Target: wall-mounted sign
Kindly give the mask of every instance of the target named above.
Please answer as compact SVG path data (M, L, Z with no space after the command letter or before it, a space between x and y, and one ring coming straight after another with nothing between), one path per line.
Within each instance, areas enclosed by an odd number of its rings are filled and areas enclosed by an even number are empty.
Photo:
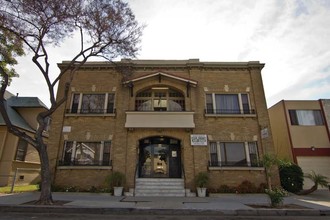
M177 157L177 151L172 151L172 157Z
M268 132L268 128L265 128L261 130L261 136L263 139L268 137L269 136Z
M63 126L63 130L62 130L64 133L71 132L71 126Z
M191 137L191 145L194 146L207 146L207 135L205 134L192 134Z

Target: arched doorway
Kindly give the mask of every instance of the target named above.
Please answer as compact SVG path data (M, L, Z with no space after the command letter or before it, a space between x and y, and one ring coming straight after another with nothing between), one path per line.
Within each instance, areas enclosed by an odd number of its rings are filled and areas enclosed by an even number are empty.
M139 178L181 178L181 155L180 140L173 138L161 136L156 136L152 137L146 138L139 141Z

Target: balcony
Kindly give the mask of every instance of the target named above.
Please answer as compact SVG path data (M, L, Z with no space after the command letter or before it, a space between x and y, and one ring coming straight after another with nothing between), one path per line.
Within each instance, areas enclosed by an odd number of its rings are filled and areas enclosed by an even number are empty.
M195 128L194 119L194 112L190 112L182 111L184 112L161 111L130 111L126 113L126 119L125 128Z

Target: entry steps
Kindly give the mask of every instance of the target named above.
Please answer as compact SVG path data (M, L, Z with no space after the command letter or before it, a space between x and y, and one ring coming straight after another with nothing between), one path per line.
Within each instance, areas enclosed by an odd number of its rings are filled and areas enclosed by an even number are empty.
M138 178L136 179L135 188L135 196L153 196L184 197L186 196L186 191L184 187L184 179L178 178Z

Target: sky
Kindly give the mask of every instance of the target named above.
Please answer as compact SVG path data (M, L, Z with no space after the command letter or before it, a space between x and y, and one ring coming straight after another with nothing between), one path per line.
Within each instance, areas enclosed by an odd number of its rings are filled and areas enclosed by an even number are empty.
M262 75L267 104L268 108L282 100L307 100L330 99L330 0L126 0L129 4L139 23L146 25L141 40L140 49L137 59L171 59L175 60L197 58L201 61L236 62L259 61L265 64ZM19 96L38 96L45 104L49 105L48 91L45 82L28 55L17 59L19 63L15 68L21 77L14 79L8 90L15 94L19 92ZM57 48L51 48L51 66L52 74L56 75L59 71L56 64L72 58L75 46L79 46L74 39L68 39Z

